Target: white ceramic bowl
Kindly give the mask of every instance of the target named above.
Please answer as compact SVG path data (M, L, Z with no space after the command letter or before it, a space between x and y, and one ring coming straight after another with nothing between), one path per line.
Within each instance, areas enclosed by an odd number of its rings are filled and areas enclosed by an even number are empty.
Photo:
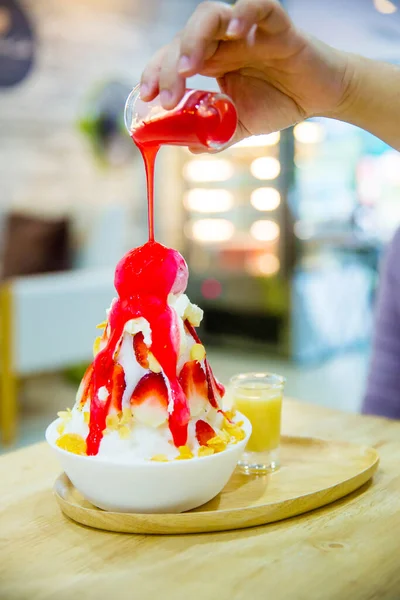
M245 439L228 447L225 451L209 456L165 463L140 460L130 463L119 463L100 457L90 457L73 454L56 446L55 441L58 437L56 430L59 419L50 424L46 431L46 440L55 452L62 467L77 490L94 505L104 510L120 512L151 513L177 513L189 510L206 503L220 493L230 478L251 434L251 424L244 416L240 415L246 435Z

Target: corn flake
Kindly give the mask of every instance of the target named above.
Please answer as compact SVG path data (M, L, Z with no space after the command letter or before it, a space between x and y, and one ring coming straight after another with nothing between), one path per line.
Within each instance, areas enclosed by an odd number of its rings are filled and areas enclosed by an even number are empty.
M179 456L175 459L180 460L185 460L193 458L194 456L192 452L188 446L180 446L178 449L179 453Z
M206 446L201 446L198 451L198 457L200 457L209 456L214 454L214 449Z
M68 408L64 411L60 411L57 413L58 417L62 419L65 423L71 420L72 416L72 414L71 409Z
M230 422L225 419L223 429L224 433L225 432L230 436L230 440L235 443L244 439L246 435L242 428L243 422L233 423Z
M57 446L62 449L78 455L86 455L86 442L80 435L73 433L69 433L60 436L56 442Z
M228 442L226 439L226 435L221 435L226 432L221 432L221 434L216 435L207 442L207 446L213 449L215 453L221 452L225 450L229 441L229 436L228 438Z
M102 340L102 339L99 335L97 338L96 336L93 346L93 353L94 357L99 353Z
M156 455L151 458L151 461L156 462L168 462L168 458L164 455L162 454L158 454L160 455Z
M228 432L222 429L219 434L219 436L227 445L230 441L230 436Z
M236 412L235 408L232 408L224 413L227 420L232 422L236 416Z
M108 414L106 418L106 427L107 429L112 431L117 429L119 424L119 419L117 414L111 414L113 415Z
M133 416L130 408L126 407L124 407L120 416L120 424L123 425L127 425L131 424L133 420Z

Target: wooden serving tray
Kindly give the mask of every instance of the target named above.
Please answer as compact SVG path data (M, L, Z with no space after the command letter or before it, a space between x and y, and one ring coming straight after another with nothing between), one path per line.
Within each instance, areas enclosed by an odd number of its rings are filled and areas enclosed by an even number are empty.
M177 514L141 514L108 512L100 510L85 500L72 484L65 474L60 475L54 486L55 496L64 514L77 522L90 527L117 532L148 534L183 534L240 529L274 522L307 512L333 502L359 488L371 478L378 467L379 456L373 448L348 443L300 437L283 437L281 443L281 469L269 475L260 476L244 475L238 469L220 495L205 505L189 512Z

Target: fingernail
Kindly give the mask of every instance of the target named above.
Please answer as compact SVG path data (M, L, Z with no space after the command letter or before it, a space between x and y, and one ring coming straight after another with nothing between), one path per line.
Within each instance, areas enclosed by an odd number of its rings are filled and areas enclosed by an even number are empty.
M167 105L171 102L172 98L172 93L168 90L163 90L160 92L160 96L161 104L163 105L167 104Z
M226 35L229 37L235 37L239 35L240 35L242 27L241 28L241 23L238 18L233 18L230 22L226 31Z
M139 94L142 99L148 96L150 90L148 85L144 83L140 85L140 90Z
M182 56L181 56L178 62L178 72L180 73L184 73L191 70L191 61L189 57L184 55Z

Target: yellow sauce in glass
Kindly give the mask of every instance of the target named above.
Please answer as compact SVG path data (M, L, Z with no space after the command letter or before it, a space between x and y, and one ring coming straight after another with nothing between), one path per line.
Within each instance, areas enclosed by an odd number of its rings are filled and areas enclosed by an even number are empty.
M275 449L279 446L280 440L282 399L282 391L265 388L264 384L250 383L233 390L233 403L236 409L244 415L250 420L252 427L252 433L245 451L256 452L263 452Z

